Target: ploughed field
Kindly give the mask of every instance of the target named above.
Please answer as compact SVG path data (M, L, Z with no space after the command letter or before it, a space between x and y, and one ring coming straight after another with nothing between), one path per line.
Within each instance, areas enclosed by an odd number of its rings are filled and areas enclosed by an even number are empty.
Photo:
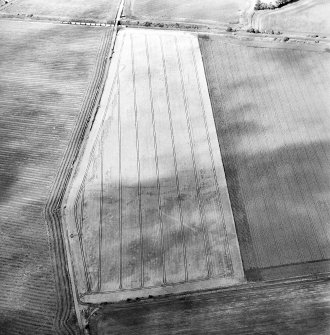
M299 0L299 1L285 6L279 9L273 10L266 10L256 11L252 19L252 26L262 31L267 30L271 30L285 32L323 34L330 35L330 23L329 19L330 15L330 2L327 0Z
M244 9L246 5L246 0L207 0L203 1L197 0L185 0L181 1L169 0L128 0L125 4L125 14L130 17L138 19L142 19L154 21L170 21L179 22L181 21L203 23L221 23L238 22L240 13L239 11Z
M259 334L268 335L272 334L289 335L295 334L304 335L329 335L330 287L329 279L323 279L311 282L301 282L272 285L266 287L231 290L218 290L196 295L187 295L179 299L168 297L163 299L151 300L141 303L119 304L115 305L111 304L106 305L91 317L90 328L92 335L118 334L133 335L144 335L193 334L209 335L213 334L230 335L242 334L246 335Z
M20 17L23 16L28 16L61 20L93 21L94 22L113 22L120 2L119 0L98 0L94 1L78 0L49 0L45 1L41 0L14 0L0 8L0 14Z
M67 300L68 287L61 287L62 276L61 269L54 273L52 246L63 242L53 239L52 227L47 228L45 217L43 212L53 184L69 142L81 108L85 108L89 89L89 81L94 76L98 57L102 57L110 32L107 28L75 27L45 23L29 23L4 20L0 22L1 35L0 62L0 112L1 116L0 129L0 224L1 235L0 252L0 332L4 334L52 334L70 316L71 302ZM56 263L60 268L62 256L57 254ZM58 332L65 335L65 327Z
M291 48L275 48L271 46L241 45L226 41L219 37L201 36L199 40L201 47L221 152L244 266L247 276L252 279L284 277L329 271L330 245L330 171L329 167L330 155L330 60L327 52L317 52Z
M244 278L233 218L212 113L197 36L186 33L164 32L139 29L122 29L119 33L104 92L91 132L88 136L64 201L65 227L74 282L81 301L98 303L152 295L175 293L238 284Z

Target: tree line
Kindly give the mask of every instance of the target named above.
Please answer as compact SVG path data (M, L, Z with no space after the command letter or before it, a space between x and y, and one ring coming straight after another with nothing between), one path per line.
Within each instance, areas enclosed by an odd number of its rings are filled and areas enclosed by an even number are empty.
M255 10L273 9L275 9L283 6L291 2L298 1L296 0L275 0L273 4L273 2L269 3L265 3L260 0L257 0L257 1L254 7Z

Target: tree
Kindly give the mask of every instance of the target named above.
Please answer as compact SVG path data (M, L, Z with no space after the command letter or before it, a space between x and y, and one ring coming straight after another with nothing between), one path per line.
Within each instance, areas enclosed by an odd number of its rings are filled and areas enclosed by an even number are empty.
M262 6L261 0L257 0L255 6L254 5L254 10L258 10L263 9L261 8Z

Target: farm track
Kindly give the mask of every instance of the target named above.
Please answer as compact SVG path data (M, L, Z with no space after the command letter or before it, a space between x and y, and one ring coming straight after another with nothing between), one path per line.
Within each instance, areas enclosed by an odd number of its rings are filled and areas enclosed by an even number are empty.
M72 311L72 303L73 299L71 291L71 286L68 272L67 271L67 262L63 237L62 224L60 213L60 207L68 181L71 175L72 167L80 149L86 129L93 112L98 95L100 91L103 77L107 64L107 54L108 56L113 31L109 29L106 34L100 53L97 58L98 60L94 70L94 76L88 88L82 105L80 114L71 138L69 146L65 154L59 171L54 183L49 199L45 208L45 212L46 220L55 238L56 244L54 243L53 248L55 252L54 263L56 269L58 300L58 329L63 329ZM62 292L67 292L63 297Z
M73 318L73 309L69 284L66 272L67 265L64 256L61 232L57 214L53 212L61 198L56 187L57 178L62 178L70 169L58 172L64 152L67 157L74 152L73 147L67 148L72 130L76 130L71 137L75 146L79 144L95 101L95 95L99 88L112 35L112 28L83 28L41 23L13 22L15 21L0 21L2 32L2 74L0 83L2 92L0 109L2 114L1 128L0 163L1 186L0 203L0 223L2 242L0 246L0 287L2 294L0 301L0 318L1 330L6 334L75 334L79 332ZM26 50L25 33L29 36L30 41ZM48 234L45 223L45 216L48 226ZM16 68L24 69L20 74ZM52 257L52 247L56 256ZM74 36L73 43L70 34Z
M60 212L60 208L68 183L70 179L74 163L77 158L81 148L87 128L90 123L92 117L96 115L98 108L97 104L101 98L105 82L105 76L109 67L116 37L118 20L121 14L123 7L123 0L118 9L114 27L107 30L97 59L97 63L94 70L94 75L86 93L77 122L57 176L54 183L47 203L45 209L45 216L49 227L53 234L54 240L59 242L54 247L55 254L53 259L56 271L58 299L58 314L56 319L58 329L67 329L69 334L70 328L67 322L74 307L77 315L79 325L83 326L78 305L72 306L74 299L72 295L72 288L75 289L69 277L68 266L68 262L65 251L65 237L63 234L63 224Z

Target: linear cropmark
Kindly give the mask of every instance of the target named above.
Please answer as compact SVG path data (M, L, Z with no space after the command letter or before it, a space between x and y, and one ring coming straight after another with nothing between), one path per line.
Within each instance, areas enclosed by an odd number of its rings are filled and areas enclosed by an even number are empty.
M128 29L119 32L106 84L100 106L67 192L64 211L69 250L77 292L82 302L96 302L115 301L138 296L181 292L236 284L243 280L243 274L237 240L226 185L197 38L191 34Z

